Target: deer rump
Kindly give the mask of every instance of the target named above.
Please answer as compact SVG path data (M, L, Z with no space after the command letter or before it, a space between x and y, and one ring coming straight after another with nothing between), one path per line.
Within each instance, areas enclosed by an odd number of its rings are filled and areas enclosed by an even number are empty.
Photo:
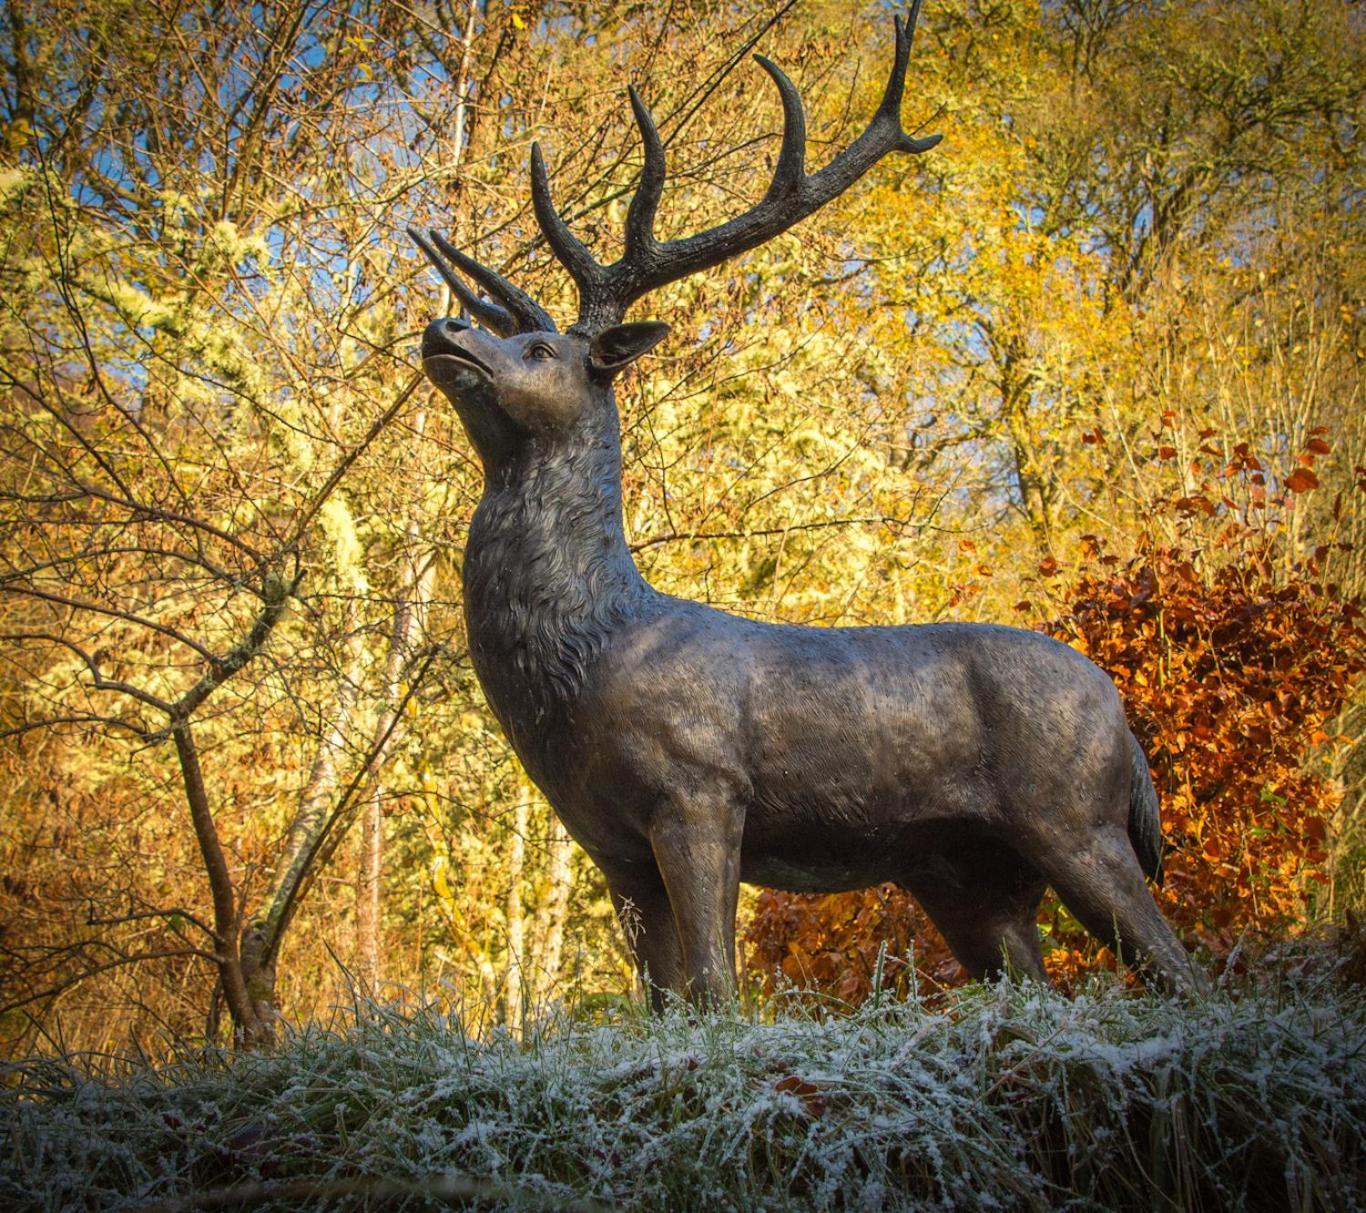
M472 520L462 569L470 652L485 695L531 776L604 874L646 987L658 1008L667 990L704 1002L731 995L735 981L734 926L740 880L795 890L842 890L894 879L915 895L970 973L1044 975L1035 913L1049 883L1083 924L1143 972L1174 988L1198 983L1143 879L1159 872L1158 805L1148 770L1109 678L1078 653L1037 633L969 623L822 630L759 623L655 592L637 572L622 527L620 425L611 380L666 337L666 324L623 321L629 306L652 290L762 244L840 194L888 153L925 153L939 141L905 134L899 110L917 7L895 25L895 58L883 99L864 132L818 172L806 174L804 113L795 87L775 65L756 56L782 96L785 131L765 197L740 216L685 238L660 243L652 230L665 179L664 148L649 112L633 89L629 96L645 149L640 186L627 211L623 257L601 266L555 211L540 150L533 145L530 188L538 226L579 287L580 317L565 334L528 294L433 233L411 233L463 306L461 317L435 320L423 335L423 369L454 405L484 467L484 494Z

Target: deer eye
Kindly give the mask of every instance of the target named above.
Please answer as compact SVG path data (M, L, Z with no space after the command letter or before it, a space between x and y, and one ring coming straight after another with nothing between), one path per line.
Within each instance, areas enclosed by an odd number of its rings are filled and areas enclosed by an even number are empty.
M556 358L556 351L550 346L544 343L536 343L528 348L527 353L527 357L537 361L546 361Z

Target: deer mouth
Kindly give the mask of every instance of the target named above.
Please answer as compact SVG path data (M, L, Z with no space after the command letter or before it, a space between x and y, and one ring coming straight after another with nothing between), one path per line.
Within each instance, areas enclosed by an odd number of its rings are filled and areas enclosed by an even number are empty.
M493 377L490 368L468 351L449 348L441 351L423 355L422 361L424 372L438 385L471 372L484 379L491 381Z

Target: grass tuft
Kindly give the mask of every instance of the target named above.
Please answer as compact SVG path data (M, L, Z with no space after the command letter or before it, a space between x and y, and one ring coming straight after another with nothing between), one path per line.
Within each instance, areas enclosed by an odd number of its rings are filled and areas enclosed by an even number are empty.
M566 1016L543 1023L523 1042L501 1034L478 1042L437 1012L366 1005L343 1031L301 1030L275 1054L197 1059L96 1079L63 1062L33 1061L7 1069L0 1104L6 1138L0 1204L13 1209L424 1207L675 1209L1360 1210L1366 1157L1366 1001L1360 988L1289 978L1273 986L1172 1001L1127 991L1115 980L1098 980L1070 999L1028 984L961 990L937 1007L872 1003L845 1016L726 1012L591 1024Z

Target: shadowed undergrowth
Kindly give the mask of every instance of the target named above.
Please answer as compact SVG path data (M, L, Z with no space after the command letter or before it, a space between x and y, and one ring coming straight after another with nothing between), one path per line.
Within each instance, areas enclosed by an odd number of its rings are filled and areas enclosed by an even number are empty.
M1298 978L1261 989L1167 1002L1100 979L1071 1000L1030 985L960 990L933 1011L913 1003L869 1004L852 1014L819 1019L785 1010L588 1023L567 1018L543 1024L522 1043L501 1035L478 1043L439 1013L363 1006L343 1031L300 1031L275 1054L199 1060L93 1080L68 1064L37 1060L7 1069L3 1101L6 1142L0 1205L25 1209L166 1207L532 1208L697 1209L1361 1209L1366 1142L1366 998L1359 987Z

